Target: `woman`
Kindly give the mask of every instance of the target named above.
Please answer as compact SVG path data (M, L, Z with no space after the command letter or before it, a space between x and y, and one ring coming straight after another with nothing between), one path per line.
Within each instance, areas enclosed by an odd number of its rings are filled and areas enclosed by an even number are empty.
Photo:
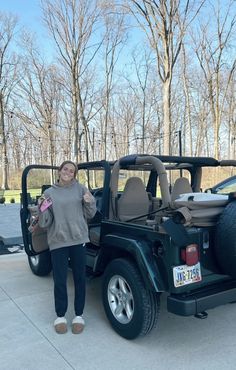
M68 261L70 258L74 283L75 291L74 303L75 317L72 322L72 333L77 334L82 332L85 324L83 316L82 317L85 303L85 271L86 267L85 258L85 243L89 242L88 229L86 219L94 216L96 212L96 203L94 198L85 186L80 184L76 179L77 169L76 165L70 161L64 161L59 168L59 179L57 183L45 191L43 197L39 205L39 226L47 229L48 244L51 252L52 265L53 269L54 289L55 309L57 316L54 326L57 333L62 334L67 332L67 321L65 317L68 305L67 282Z

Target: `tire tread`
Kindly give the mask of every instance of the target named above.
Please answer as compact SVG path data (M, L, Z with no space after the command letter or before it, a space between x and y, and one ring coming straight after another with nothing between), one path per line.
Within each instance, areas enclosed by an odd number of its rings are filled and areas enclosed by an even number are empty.
M143 280L140 273L135 265L132 261L121 258L113 260L108 267L104 275L105 278L107 273L109 273L111 269L115 269L116 267L123 266L123 268L131 274L138 290L141 294L143 305L143 317L144 317L140 331L132 336L130 333L129 337L125 337L129 339L133 339L138 336L143 336L147 334L156 327L160 310L160 295L147 289L144 284ZM119 332L120 336L123 334ZM116 331L118 329L114 328Z

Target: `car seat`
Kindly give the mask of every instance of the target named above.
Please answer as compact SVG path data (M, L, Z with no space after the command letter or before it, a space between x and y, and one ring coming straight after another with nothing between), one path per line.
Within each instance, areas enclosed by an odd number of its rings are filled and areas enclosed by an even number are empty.
M117 218L121 221L127 221L131 219L137 217L144 216L135 221L141 223L145 223L147 218L146 214L150 211L151 203L149 195L145 188L145 186L141 178L137 177L132 177L127 180L125 185L124 190L120 197L117 200Z
M180 177L178 178L177 178L174 184L171 195L171 200L174 201L180 196L180 194L190 193L194 192L193 191L188 179L185 177Z

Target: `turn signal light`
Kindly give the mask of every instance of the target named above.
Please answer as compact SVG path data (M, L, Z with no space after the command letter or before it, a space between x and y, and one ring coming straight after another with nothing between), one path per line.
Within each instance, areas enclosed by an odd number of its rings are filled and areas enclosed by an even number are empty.
M181 258L188 266L192 266L198 263L199 261L199 252L198 245L196 244L189 244L185 249L181 249Z

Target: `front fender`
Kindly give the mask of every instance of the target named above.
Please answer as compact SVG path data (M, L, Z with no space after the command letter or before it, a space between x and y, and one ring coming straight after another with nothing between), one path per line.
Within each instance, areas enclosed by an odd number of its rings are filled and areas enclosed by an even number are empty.
M106 261L105 265L112 259L128 254L132 256L135 261L145 283L147 287L157 292L162 292L166 290L159 270L152 253L151 243L146 241L141 241L125 237L117 236L118 235L107 234L103 239L101 251L97 260L96 266L96 270L100 270L100 271L104 269L104 261Z

